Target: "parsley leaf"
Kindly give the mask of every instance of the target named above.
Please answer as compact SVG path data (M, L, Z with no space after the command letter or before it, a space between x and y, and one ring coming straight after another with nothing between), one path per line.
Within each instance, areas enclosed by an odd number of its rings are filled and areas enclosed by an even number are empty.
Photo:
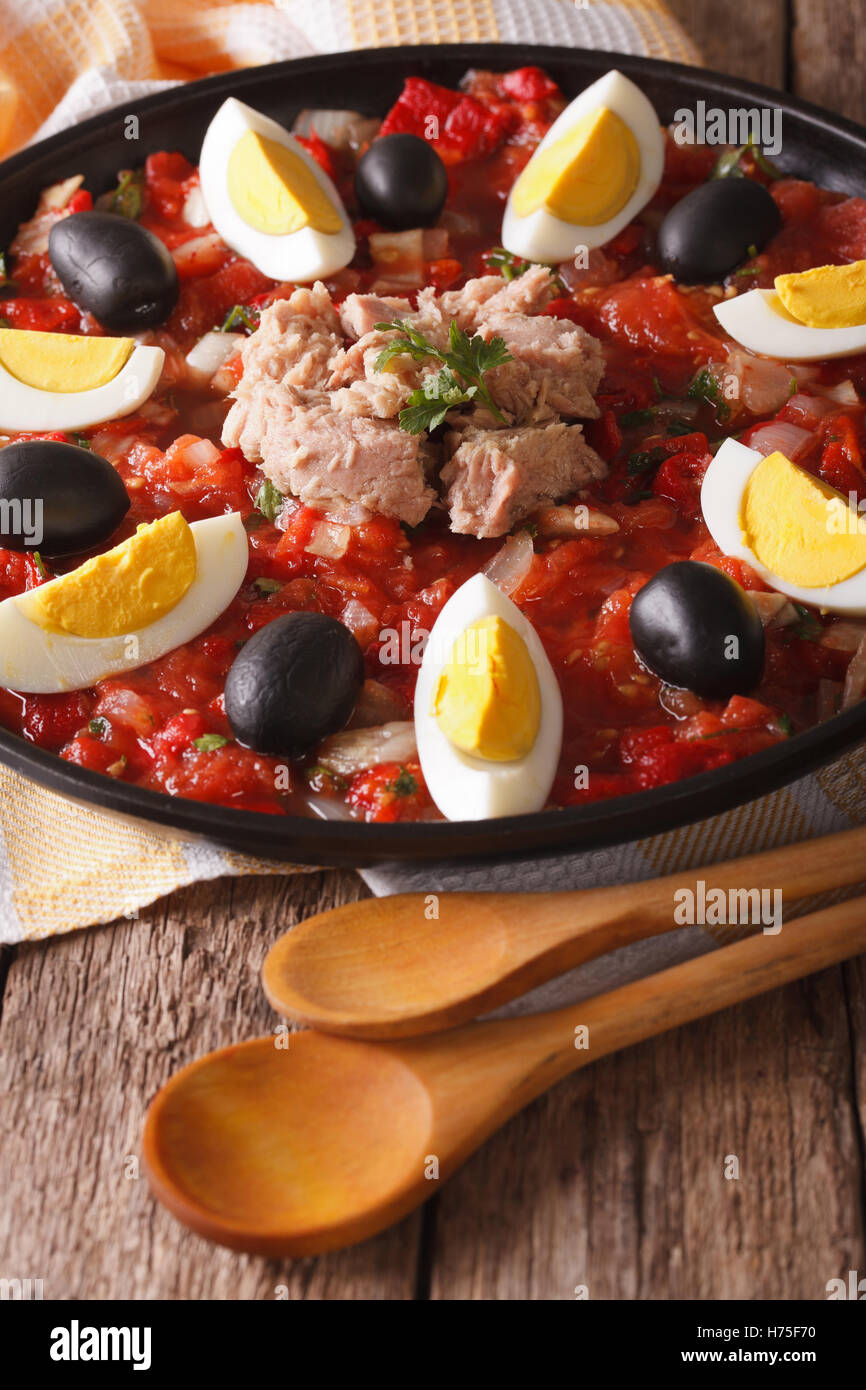
M648 450L634 452L629 455L627 466L628 475L632 476L656 469L664 460L667 456L667 452L658 445Z
M254 507L266 519L273 522L279 512L284 500L283 494L279 491L270 479L265 479L255 496Z
M783 712L779 717L777 722L782 731L789 737L793 736L794 732L793 722L789 714Z
M230 740L223 736L216 733L209 733L193 740L193 745L200 751L209 752L214 751L228 744Z
M487 267L492 271L498 272L505 281L510 282L524 274L530 267L532 262L517 256L502 247L494 247L486 258Z
M620 426L627 429L635 428L652 423L655 417L653 409L643 409L626 413L620 417L619 422Z
M418 789L418 784L416 779L406 768L401 766L397 777L387 785L387 789L393 792L397 797L411 797Z
M137 219L141 214L144 198L144 171L122 170L118 174L119 181L117 187L111 195L109 205L111 211L132 220Z
M281 582L275 579L264 577L259 577L254 582L255 587L263 594L270 594L278 591L283 587Z
M102 716L93 718L89 721L88 730L91 735L97 738L103 738L109 731L110 727L108 721Z
M476 334L471 339L453 320L450 326L448 350L439 349L407 321L399 320L392 323L379 323L374 326L381 331L397 330L402 335L388 343L378 355L375 365L377 371L384 370L395 356L407 354L417 361L437 360L443 364L438 374L427 378L422 386L413 391L399 417L401 429L415 435L425 429L433 430L443 423L449 409L476 399L484 403L497 420L505 424L505 419L490 395L483 378L487 372L512 360L504 340L495 336L488 341Z
M42 558L39 551L35 550L32 553L34 561L36 565L39 576L42 580L46 578L46 573Z
M723 153L717 161L710 175L711 180L733 177L746 177L740 166L740 160L744 154L749 153L763 173L773 181L785 176L765 154L755 141L754 136L750 134L746 143L740 147Z
M689 397L715 406L717 419L721 423L730 417L730 408L723 398L718 380L705 368L698 373L689 386L687 393Z
M791 634L803 640L815 642L819 640L823 632L823 626L811 611L801 604L794 601L793 605L800 621L789 629Z
M227 313L221 325L219 325L216 331L225 332L236 331L240 326L250 333L255 332L259 325L260 315L257 310L241 304L236 304Z

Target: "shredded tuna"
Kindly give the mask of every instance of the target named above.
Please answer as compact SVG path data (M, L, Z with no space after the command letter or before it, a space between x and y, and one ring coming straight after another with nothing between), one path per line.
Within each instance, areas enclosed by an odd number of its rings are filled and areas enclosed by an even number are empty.
M541 427L524 427L512 430L470 430L450 433L446 444L455 449L440 476L447 489L446 499L453 531L491 538L509 532L516 523L540 507L578 490L606 472L604 463L585 441L580 427L558 422Z
M454 319L468 333L503 337L513 360L487 374L486 383L503 419L480 404L450 415L444 449L449 458L441 474L454 530L481 536L500 536L535 509L560 501L606 469L576 426L567 426L560 417L595 418L599 412L593 397L604 369L600 345L578 325L540 313L556 292L553 277L542 265L507 283L499 276L483 276L441 296L429 287L419 293L415 310L406 299L350 293L336 312L322 283L298 291L264 311L258 331L242 345L243 373L223 433L224 444L240 448L281 490L325 511L355 506L417 525L437 499L435 469L442 446L435 440L400 429L397 418L411 396L442 364L435 354L422 362L407 354L395 355L380 372L376 361L394 334L374 324L406 318L438 349L445 348Z
M329 402L310 405L278 406L268 414L261 450L267 461L266 472L280 490L300 498L305 504L324 508L350 500L361 504L372 512L395 517L413 526L420 523L437 496L426 480L425 471L429 464L427 438L410 435L392 426L389 422L335 412Z

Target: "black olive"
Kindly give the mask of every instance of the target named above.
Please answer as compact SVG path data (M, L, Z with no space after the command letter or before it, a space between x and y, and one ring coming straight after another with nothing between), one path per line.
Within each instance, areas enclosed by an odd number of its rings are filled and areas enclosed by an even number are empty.
M429 226L436 222L443 208L448 192L448 180L445 166L430 142L411 134L398 133L380 137L373 141L358 163L355 178L355 194L364 213L388 228L398 230Z
M38 550L49 557L79 554L101 544L113 534L130 507L130 498L118 473L105 459L85 448L57 441L31 440L8 444L0 452L0 546L15 550Z
M263 753L298 759L310 752L324 737L343 728L352 712L364 681L364 665L361 650L351 632L336 619L320 613L300 612L283 615L266 625L247 641L232 664L225 685L225 710L233 731L240 742Z
M646 666L666 684L692 691L703 697L721 699L753 689L761 678L764 662L764 632L758 612L742 587L721 570L707 564L690 561L676 561L659 570L636 595L630 609L630 631L636 652Z
M176 269L169 251L159 238L135 221L118 214L91 210L73 214L56 222L49 235L49 258L66 294L80 307L92 313L105 328L117 333L131 333L161 324L168 318L177 301L179 289Z
M729 177L704 183L676 203L666 215L659 228L657 241L658 257L661 267L683 283L708 283L721 281L750 255L750 248L760 251L765 244L781 227L782 221L778 207L766 187L748 178Z

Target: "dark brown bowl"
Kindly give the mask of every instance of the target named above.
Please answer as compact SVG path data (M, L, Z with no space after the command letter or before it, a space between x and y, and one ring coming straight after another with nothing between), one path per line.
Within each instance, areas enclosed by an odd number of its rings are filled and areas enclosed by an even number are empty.
M40 189L72 173L83 172L93 192L113 187L118 169L140 163L152 151L180 149L195 162L208 122L227 95L235 95L289 125L302 107L336 106L384 115L408 75L419 75L454 86L470 66L508 70L531 62L546 68L569 97L615 65L637 82L650 98L663 122L700 100L723 108L765 106L781 108L785 144L779 162L785 171L847 193L866 193L866 130L788 95L698 68L618 54L522 45L469 44L378 50L301 59L217 76L117 107L29 148L0 165L0 245L7 245L20 222L32 215ZM380 825L249 813L172 797L114 780L70 764L0 728L0 761L62 795L175 837L203 838L255 855L312 864L360 866L399 860L437 860L513 856L611 845L702 819L779 787L834 759L866 736L866 700L862 704L790 740L718 770L663 787L588 806L480 822ZM130 114L138 117L138 140L127 140Z

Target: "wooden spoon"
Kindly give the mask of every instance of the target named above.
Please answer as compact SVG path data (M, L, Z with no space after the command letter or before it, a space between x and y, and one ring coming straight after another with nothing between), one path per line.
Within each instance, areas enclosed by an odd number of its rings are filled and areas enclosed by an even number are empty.
M785 983L866 949L866 896L821 911L784 927L779 936L757 935L564 1010L517 1019L470 1025L430 1038L374 1043L311 1032L261 1038L211 1053L177 1073L156 1096L147 1115L142 1151L154 1193L182 1223L208 1238L236 1249L272 1256L305 1256L347 1245L375 1234L423 1202L498 1126L559 1079L599 1057ZM575 1029L587 1028L588 1048L577 1048Z
M280 938L267 955L262 972L264 991L279 1014L325 1031L359 1037L388 1038L416 1036L459 1024L502 1005L562 972L619 947L676 929L674 893L703 881L707 889L783 889L785 903L866 880L866 827L663 878L604 889L532 894L408 894L353 903L310 918Z

